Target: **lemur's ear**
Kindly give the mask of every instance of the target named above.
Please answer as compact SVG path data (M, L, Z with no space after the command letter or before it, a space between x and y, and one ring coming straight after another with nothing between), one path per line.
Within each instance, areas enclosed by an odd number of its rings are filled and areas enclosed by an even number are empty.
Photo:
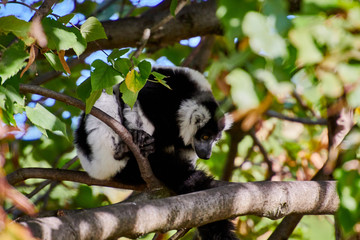
M228 130L232 127L234 119L233 118L231 114L227 113L225 113L224 116L225 124L224 131Z
M180 136L183 140L185 145L190 144L192 139L196 133L198 129L202 127L210 120L211 116L208 110L203 105L199 104L194 100L189 99L182 102L178 111L178 121L180 132Z

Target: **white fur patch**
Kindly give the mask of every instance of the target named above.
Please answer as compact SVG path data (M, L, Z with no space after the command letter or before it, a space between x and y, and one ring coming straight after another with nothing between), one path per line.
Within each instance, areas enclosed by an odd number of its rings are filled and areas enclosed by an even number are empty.
M146 132L150 135L152 135L155 129L153 125L144 114L138 102L136 102L132 110L129 106L125 105L123 113L124 113L124 117L126 120L126 128L129 129L133 129L142 130Z
M234 120L233 119L232 115L228 113L225 113L224 116L225 120L225 124L224 131L229 130L232 126Z
M180 130L180 136L183 140L185 145L192 144L192 139L196 133L196 131L202 127L210 120L211 116L208 110L204 106L199 104L195 100L189 99L182 102L178 111L178 123Z
M92 115L88 115L86 122L85 129L88 134L87 140L92 149L91 160L86 157L81 150L78 149L78 154L81 164L91 177L99 179L107 179L112 177L124 168L128 159L118 160L114 159L115 147L115 143L118 143L120 140L119 136L109 127L104 123ZM109 95L103 92L102 94L94 106L100 109L120 122L120 117L118 113L118 105L114 95Z

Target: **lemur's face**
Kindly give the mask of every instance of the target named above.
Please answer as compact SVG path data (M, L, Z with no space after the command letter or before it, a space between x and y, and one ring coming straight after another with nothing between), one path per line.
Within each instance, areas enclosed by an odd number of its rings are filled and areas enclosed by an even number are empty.
M218 122L211 120L207 122L207 124L198 130L194 136L193 143L193 147L198 157L202 159L208 159L211 157L212 149L215 143L220 140L223 131L225 127L224 122L224 118L223 118L218 121Z

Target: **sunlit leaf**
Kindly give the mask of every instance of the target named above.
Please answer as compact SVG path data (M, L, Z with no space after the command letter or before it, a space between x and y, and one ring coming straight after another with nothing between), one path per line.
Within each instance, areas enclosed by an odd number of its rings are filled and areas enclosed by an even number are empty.
M124 83L120 84L120 91L122 94L122 98L125 104L129 105L132 108L134 105L136 101L138 96L138 92L135 93L127 88L126 84L123 82Z
M250 75L242 69L235 69L226 76L227 83L231 85L231 93L234 103L237 105L238 109L245 111L254 108L258 106L260 102L258 97L254 89L254 85Z
M320 86L322 91L324 95L332 98L336 98L340 97L343 93L343 87L340 80L338 78L335 74L329 72L323 71L318 71L318 74L321 81Z
M271 58L284 57L287 55L286 43L284 39L277 33L275 25L275 18L272 16L265 17L265 16L259 13L255 12L248 12L245 17L242 25L244 33L250 37L249 42L251 47L257 54Z
M92 89L93 91L100 90L110 87L121 82L123 79L120 75L120 73L115 70L115 69L104 62L100 60L95 60L91 65L94 69L91 73L91 83Z
M67 27L62 24L61 23L49 18L46 18L42 21L44 30L46 34L48 42L48 48L53 49L59 50L63 50L74 49L74 50L78 56L86 49L86 44L85 40L77 29L73 28Z
M62 65L58 56L52 52L49 51L49 52L44 53L44 55L47 60L54 69L54 70L59 71L65 72L65 70Z
M86 40L87 42L94 41L100 39L107 39L104 29L102 25L98 19L94 17L90 17L81 25L80 29L81 33Z
M42 128L58 134L61 134L67 138L66 125L54 115L49 111L41 105L37 103L34 108L28 107L27 105L26 109L25 107L27 116L29 119L33 124Z
M8 48L6 48L2 54L0 64L0 76L2 80L2 84L3 83L12 76L16 74L22 67L26 65L25 61L29 56L22 41L18 41L18 42L13 44Z
M26 45L30 46L30 45L34 43L35 39L30 38L28 32L29 34L31 23L19 19L12 15L11 16L7 16L3 17L0 18L0 32L2 32L6 33L11 32L20 39L24 41Z

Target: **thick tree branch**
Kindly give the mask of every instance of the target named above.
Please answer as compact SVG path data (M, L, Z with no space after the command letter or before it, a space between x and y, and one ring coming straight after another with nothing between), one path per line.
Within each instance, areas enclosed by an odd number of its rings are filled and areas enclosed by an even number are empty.
M213 0L199 3L193 3L186 6L177 14L176 18L173 18L157 30L152 32L147 44L148 47L152 47L161 48L177 42L183 39L210 34L221 34L222 32L220 24L215 14L216 10L216 2ZM169 9L159 5L159 11L156 9L150 9L151 12L156 12L156 14L146 14L146 11L141 17L131 17L120 19L116 21L106 21L102 23L106 32L108 39L100 40L97 41L103 49L109 49L127 47L137 47L137 43L142 37L144 29L148 28L151 29L169 15ZM85 53L99 50L95 42L90 42L87 47Z
M74 239L115 239L121 236L136 237L149 232L164 231L175 229L189 228L224 219L242 215L255 215L276 219L289 214L334 214L338 207L339 201L336 192L335 182L328 181L322 182L258 182L233 184L208 190L164 199L141 202L122 203L83 211L63 217L50 217L27 220L22 222L33 232L34 236L43 239L69 240Z
M152 172L150 165L146 158L143 157L138 147L132 140L132 136L123 125L99 109L93 107L90 113L102 121L115 131L127 145L134 155L138 163L142 178L143 178L147 185L150 189L155 189L161 187L160 183L155 177ZM82 110L85 110L85 104L81 101L75 98L56 92L37 86L24 84L20 84L20 92L25 93L33 93L37 94L57 100L76 107Z

